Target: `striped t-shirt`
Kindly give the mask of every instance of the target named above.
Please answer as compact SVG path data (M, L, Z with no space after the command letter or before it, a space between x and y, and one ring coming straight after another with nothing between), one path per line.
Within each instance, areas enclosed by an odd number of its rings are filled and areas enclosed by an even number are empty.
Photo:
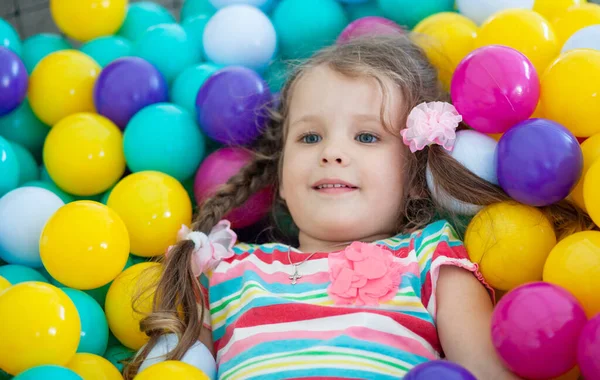
M384 249L396 266L402 268L397 287L390 291L387 300L376 305L337 304L328 291L332 286L329 256L335 253L317 253L297 268L302 277L293 285L291 279L294 269L288 258L288 246L280 244L236 245L234 257L223 261L202 282L204 286L208 285L209 312L205 324L212 329L217 356L218 378L223 380L244 379L401 379L414 365L441 357L442 352L435 325L436 315L435 289L440 265L459 266L473 272L484 283L477 266L468 259L467 253L452 227L445 221L440 221L410 235L401 235L372 243ZM300 263L309 256L292 248L289 254L294 265Z

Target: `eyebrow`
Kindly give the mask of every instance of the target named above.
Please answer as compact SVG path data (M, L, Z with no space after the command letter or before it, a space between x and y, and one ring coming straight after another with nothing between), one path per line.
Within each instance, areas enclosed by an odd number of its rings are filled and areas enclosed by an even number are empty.
M376 122L382 124L381 120L380 115L368 114L355 114L352 119L359 121L369 121ZM311 114L305 115L291 123L290 126L301 123L319 122L322 119L318 115Z

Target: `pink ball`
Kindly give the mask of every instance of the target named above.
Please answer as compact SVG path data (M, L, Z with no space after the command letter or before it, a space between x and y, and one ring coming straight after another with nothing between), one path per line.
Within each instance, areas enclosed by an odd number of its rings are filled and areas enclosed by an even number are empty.
M529 379L547 379L559 376L572 369L576 364L576 353L579 336L587 320L584 310L572 294L557 285L543 282L533 282L518 287L507 293L498 303L492 315L492 340L497 352L510 370L522 377Z
M591 319L590 319L583 329L580 337L577 352L577 360L581 373L585 379L600 379L600 313Z
M194 195L199 205L207 198L214 194L220 186L224 184L243 167L252 160L252 155L244 149L231 147L219 149L206 157L200 166L196 174L194 184ZM229 220L234 228L243 228L251 225L257 222L265 216L271 208L273 197L272 191L269 187L254 194L241 206L228 213L224 218Z
M366 16L358 19L350 23L341 33L337 41L339 43L344 43L354 38L370 35L391 35L404 33L404 30L396 23L386 18L375 16Z
M475 50L461 61L454 72L451 84L451 95L454 105L463 117L463 121L474 129L484 133L503 133L516 124L529 118L535 110L540 96L540 85L538 75L530 61L521 53L509 47L497 45L490 45Z

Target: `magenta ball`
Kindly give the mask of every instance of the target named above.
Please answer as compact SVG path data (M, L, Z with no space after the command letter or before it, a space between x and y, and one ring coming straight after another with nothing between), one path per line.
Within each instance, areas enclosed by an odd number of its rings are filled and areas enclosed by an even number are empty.
M366 16L358 19L350 23L341 33L337 41L339 43L344 43L349 41L354 38L365 36L382 35L391 35L404 33L403 29L393 21L386 18L375 16Z
M194 185L194 193L198 204L215 193L218 187L225 183L252 159L251 154L244 149L233 147L227 147L218 150L206 157L200 166L196 174ZM254 194L241 206L235 209L228 214L224 218L229 220L234 228L243 228L251 225L257 222L265 216L271 208L273 198L271 188L266 188Z
M506 294L498 303L493 312L491 329L493 343L499 355L511 371L522 377L529 379L550 379L561 375L572 369L576 364L576 356L578 340L587 320L584 310L575 297L563 288L553 284L542 282L534 282L517 287Z
M578 346L577 355L577 360L581 373L585 379L600 379L600 313L587 322L581 333Z
M516 124L529 118L535 110L540 96L540 85L538 75L530 61L521 53L509 47L494 45L477 49L464 58L456 69L451 82L451 96L454 105L463 118L464 122L473 128L483 133L503 133Z

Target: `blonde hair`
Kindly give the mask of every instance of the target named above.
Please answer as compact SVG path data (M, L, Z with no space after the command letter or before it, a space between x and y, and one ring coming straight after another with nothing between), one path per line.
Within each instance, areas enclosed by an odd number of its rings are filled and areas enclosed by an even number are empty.
M384 81L394 82L403 95L405 115L420 102L449 101L449 97L440 84L436 70L428 60L423 51L406 36L381 37L357 39L325 48L295 70L281 92L280 104L260 138L252 148L254 159L199 207L192 229L207 233L231 210L241 205L254 193L268 186L274 188L276 195L280 179L288 109L295 85L306 73L316 66L325 65L342 74L352 77L368 76L375 79L380 84L385 106L388 95ZM443 215L458 224L466 223L440 207L432 197L426 182L426 169L428 165L438 188L460 201L483 206L511 199L499 187L475 175L455 160L440 146L434 145L410 155L406 169L406 197L403 211L395 229L399 233L421 229ZM132 377L160 335L171 332L178 335L179 343L167 357L178 361L197 340L202 330L201 320L204 309L199 282L189 267L193 245L192 241L182 241L176 245L166 261L163 274L159 281L156 292L153 313L142 321L141 328L150 338L149 342L126 370L126 376ZM541 208L553 224L559 238L593 226L588 216L568 201ZM286 211L285 205L280 199L276 199L277 206ZM386 120L387 113L384 105L381 110L382 120Z

